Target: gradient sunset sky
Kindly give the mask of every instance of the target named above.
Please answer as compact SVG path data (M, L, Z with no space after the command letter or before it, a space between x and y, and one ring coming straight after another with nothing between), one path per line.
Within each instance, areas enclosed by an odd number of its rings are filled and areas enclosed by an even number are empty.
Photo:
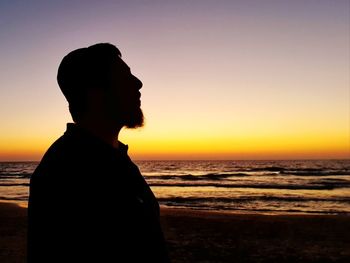
M67 122L71 122L67 104L58 87L56 80L57 69L62 57L72 50L100 42L109 42L118 46L124 59L134 74L142 80L142 108L146 117L146 126L139 130L121 130L120 140L129 145L129 153L135 159L263 159L350 158L350 107L349 0L285 0L179 1L11 1L1 0L0 5L0 161L23 160L39 160L49 145L65 131Z

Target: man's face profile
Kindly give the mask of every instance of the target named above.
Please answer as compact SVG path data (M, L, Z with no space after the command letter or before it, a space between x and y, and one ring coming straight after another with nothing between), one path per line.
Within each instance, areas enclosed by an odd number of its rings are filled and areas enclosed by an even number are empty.
M136 77L132 74L128 66L121 58L117 57L114 61L111 66L109 87L107 88L106 95L106 102L107 110L109 117L113 120L120 120L122 125L128 128L135 128L142 127L144 123L144 118L143 113L140 107L141 105L141 94L139 90L142 88L142 82Z

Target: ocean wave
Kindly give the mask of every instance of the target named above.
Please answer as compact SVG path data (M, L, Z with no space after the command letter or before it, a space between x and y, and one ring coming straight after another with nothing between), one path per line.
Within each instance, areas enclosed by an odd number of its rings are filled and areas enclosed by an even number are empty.
M259 172L263 171L276 172L280 172L285 170L287 168L280 167L270 166L266 166L268 167L264 167L248 168L244 170L247 171L251 171L255 172L253 171Z
M206 179L218 180L223 179L230 177L240 177L251 176L250 174L242 173L213 173L209 173L202 176L203 177Z
M33 174L31 173L20 173L16 172L12 173L5 172L7 173L0 172L0 179L5 179L10 178L15 179L30 178L30 176Z
M215 173L215 172L204 173L199 175L189 174L164 174L160 173L159 175L147 175L147 173L143 176L147 179L166 180L184 180L188 181L191 180L195 181L206 180L220 180L229 178L240 177L252 177L257 176L262 179L265 175L266 177L283 176L296 176L300 177L317 176L321 177L334 176L345 176L350 175L350 171L340 170L334 171L318 171L306 169L300 170L286 170L278 172L269 171L265 170L256 170L254 171L250 171L244 170L246 171L226 172L219 172Z
M177 179L188 180L196 180L194 181L201 180L218 180L225 179L231 177L239 177L250 176L249 174L239 173L207 173L209 174L199 175L191 175L191 174L179 176L174 177Z
M289 202L336 202L340 203L344 202L346 203L350 202L350 197L334 198L320 198L298 197L287 197L279 196L281 197L273 196L249 196L245 197L234 198L222 197L181 197L159 198L156 199L160 202L189 203L187 202L196 203L239 203L243 202L262 201L268 201Z
M316 170L304 169L296 170L292 169L294 170L285 170L280 172L280 174L285 175L305 176L337 176L337 175L341 176L346 175L350 175L350 171L348 170L330 170L332 171L326 170Z
M260 175L265 175L264 171L265 172L275 172L275 174L289 175L306 176L313 176L317 175L317 176L338 175L350 175L350 170L348 169L341 169L319 168L294 168L272 167L261 167L259 168L252 168L242 169L243 172L258 172L262 174Z
M213 210L217 211L224 210L232 212L237 211L243 211L253 213L269 213L273 214L288 213L297 214L295 213L310 214L350 214L348 207L349 200L340 198L332 199L313 198L273 197L266 197L258 196L260 197L236 198L194 198L190 197L186 198L181 197L173 198L158 198L159 204L171 207L180 207L198 210ZM302 206L298 205L302 202Z
M1 182L0 185L0 187L4 186L5 187L22 186L24 186L29 187L29 183L11 183L13 182L9 183L5 183Z
M201 180L216 180L225 179L231 177L240 177L251 176L250 174L242 173L206 173L208 174L198 175L187 174L183 175L145 175L144 177L149 180L150 179L155 179L160 180L158 179L167 180L177 179L186 180L192 180L196 181Z
M337 210L331 209L319 210L291 209L281 209L275 210L277 209L261 208L252 208L236 207L221 205L209 206L205 204L199 203L194 205L185 203L181 204L165 203L161 205L169 207L184 208L193 210L216 211L229 211L231 214L236 212L241 213L266 214L275 215L279 214L283 215L288 214L301 214L324 215L350 215L350 211L344 210Z
M0 200L7 201L28 201L28 196L19 196L15 197L5 196L0 196Z
M281 184L235 184L219 183L203 182L199 183L181 182L173 182L169 183L165 182L149 182L148 184L152 187L156 186L171 187L206 187L229 188L244 188L267 189L274 189L297 190L332 190L338 188L342 188L350 185L339 184L341 185L334 184L328 183L330 184L317 185L319 184L303 185Z

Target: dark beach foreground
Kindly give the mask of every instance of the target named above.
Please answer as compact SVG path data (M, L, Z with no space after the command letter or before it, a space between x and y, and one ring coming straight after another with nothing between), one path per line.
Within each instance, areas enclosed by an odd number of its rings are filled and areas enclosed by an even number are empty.
M27 210L28 209L20 207L15 204L9 203L0 203L0 263L14 263L25 262L26 248Z
M173 263L186 262L306 262L350 262L350 216L318 215L309 216L301 215L283 215L283 216L232 214L225 213L162 208L161 219L168 245L170 255ZM26 209L12 204L0 203L0 263L25 262L26 232Z

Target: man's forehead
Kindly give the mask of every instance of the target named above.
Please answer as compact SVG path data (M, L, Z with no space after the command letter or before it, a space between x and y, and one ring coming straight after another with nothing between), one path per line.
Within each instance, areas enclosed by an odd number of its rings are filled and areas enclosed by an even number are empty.
M120 69L127 70L129 71L130 69L130 67L123 61L121 57L116 57L118 58L114 61L116 61L115 66Z

